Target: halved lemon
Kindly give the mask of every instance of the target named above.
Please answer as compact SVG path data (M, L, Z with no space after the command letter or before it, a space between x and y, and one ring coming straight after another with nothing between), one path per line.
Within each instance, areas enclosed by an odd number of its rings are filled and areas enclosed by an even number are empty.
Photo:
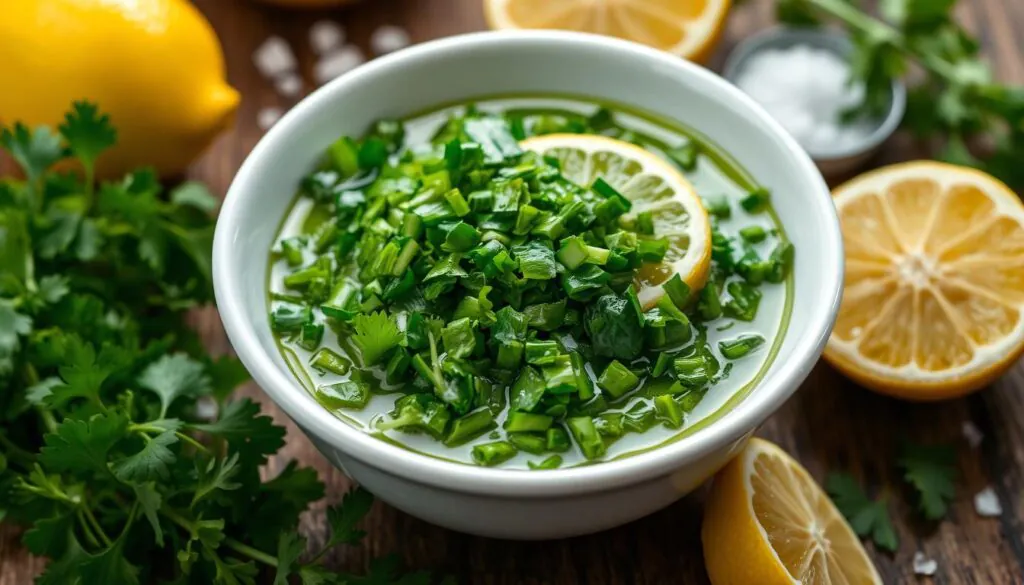
M864 175L834 190L834 199L842 225L846 257L845 293L837 322L824 355L829 362L859 383L880 392L911 400L935 400L964 395L983 387L1005 372L1020 357L1024 342L1024 204L1005 184L977 170L927 161L890 166Z
M661 285L677 273L694 291L703 288L708 276L711 258L711 230L708 214L690 182L669 163L657 155L633 144L602 136L581 134L549 134L526 139L521 144L523 148L559 160L564 177L587 188L600 177L633 203L632 208L623 219L627 221L643 211L652 212L656 236L669 238L669 248L663 262L646 264L639 270L635 280L639 299L645 310L655 305L665 292Z
M743 451L715 476L706 508L702 531L704 555L709 576L713 585L879 585L882 581L859 539L830 499L802 466L777 446L767 441L755 438L750 441Z
M597 33L626 39L661 49L699 63L706 62L721 36L731 0L484 0L486 18L493 29L558 29Z

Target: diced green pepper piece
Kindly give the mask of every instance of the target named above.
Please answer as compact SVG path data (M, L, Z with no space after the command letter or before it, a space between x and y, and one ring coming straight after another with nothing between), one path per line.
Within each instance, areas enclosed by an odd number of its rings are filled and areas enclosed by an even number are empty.
M556 452L564 452L568 450L571 445L568 434L564 428L560 426L554 426L546 430L546 450Z
M312 357L310 361L310 366L319 372L323 373L328 372L340 375L344 375L348 373L352 366L352 362L340 354L328 348L321 348Z
M654 403L657 419L668 428L677 429L681 427L683 422L683 412L679 405L675 401L671 395L662 395L654 398Z
M357 410L362 409L368 402L370 395L369 386L354 380L350 380L319 386L316 390L316 394L319 401L326 406L333 409L345 408Z
M636 387L639 383L639 378L632 372L617 360L613 360L599 377L597 382L599 387L615 398L619 398Z
M541 367L542 374L545 381L545 391L552 394L566 394L576 392L576 377L569 355L558 355L551 362Z
M531 470L545 470L556 469L562 464L563 460L561 456L556 454L548 457L539 463L535 463L532 461L528 461L528 465Z
M497 441L474 446L472 450L472 457L475 463L484 466L494 466L505 462L514 457L518 452L515 446L506 441Z
M546 438L544 435L521 432L509 432L508 439L518 450L533 454L543 454L546 450Z
M550 427L554 419L550 416L530 413L513 410L508 413L508 417L504 424L505 431L512 432L545 431Z
M558 356L562 354L560 346L556 341L550 340L536 340L526 342L525 347L526 361L531 364L538 365L553 364Z
M614 439L622 436L625 432L624 425L625 416L621 413L604 413L594 419L594 425L600 435L610 439Z
M764 337L756 334L742 335L734 339L725 341L719 341L718 346L723 356L731 360L739 359L747 355L752 351L765 343Z
M527 366L522 371L519 376L513 384L510 391L511 403L513 409L525 412L529 412L535 409L543 396L545 388L545 382L539 371L533 367Z
M598 458L602 456L606 453L606 447L604 442L597 430L591 417L587 416L567 418L566 422L574 439L586 458L590 460Z
M494 415L488 407L482 407L474 410L452 422L451 428L444 441L445 445L451 447L457 446L465 443L491 430L496 427Z

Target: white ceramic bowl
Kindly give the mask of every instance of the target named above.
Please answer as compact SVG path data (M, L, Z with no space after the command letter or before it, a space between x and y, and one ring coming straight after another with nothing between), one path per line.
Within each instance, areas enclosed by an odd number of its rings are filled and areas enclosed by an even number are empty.
M754 430L794 392L812 369L831 331L842 293L843 257L839 226L827 187L811 160L771 117L738 89L705 69L659 51L628 42L578 33L532 31L470 34L426 43L376 60L341 77L310 95L285 115L253 149L229 189L216 229L213 260L217 304L231 342L257 383L300 426L330 461L387 503L429 522L477 535L519 539L555 538L594 532L634 520L665 507L698 486L737 453ZM780 352L759 386L720 420L684 439L644 454L595 465L541 472L494 469L440 461L390 445L353 428L323 409L293 378L278 351L267 319L267 253L302 176L311 170L326 146L342 134L361 134L375 118L410 114L437 105L487 95L526 92L572 94L617 102L680 121L711 138L774 193L774 205L796 248L794 310Z

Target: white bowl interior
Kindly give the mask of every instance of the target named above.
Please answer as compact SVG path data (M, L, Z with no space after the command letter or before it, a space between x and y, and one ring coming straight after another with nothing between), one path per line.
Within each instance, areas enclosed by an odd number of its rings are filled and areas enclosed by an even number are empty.
M459 476L467 489L564 489L589 475L611 481L624 475L662 472L736 438L761 422L785 400L810 371L830 332L838 302L843 269L838 225L828 190L810 159L753 101L710 72L667 55L628 43L570 33L477 33L421 45L372 62L318 90L283 117L260 142L243 165L229 191L217 229L214 262L217 298L231 341L258 383L306 430L361 459L371 459L391 472L436 477ZM327 145L343 134L360 135L378 117L399 117L446 103L502 93L570 94L621 103L679 121L706 135L772 192L774 206L796 250L794 311L781 350L761 385L721 420L683 440L650 453L600 465L536 474L484 469L432 460L368 437L327 413L295 382L278 350L268 322L266 292L268 251L301 178L309 172Z

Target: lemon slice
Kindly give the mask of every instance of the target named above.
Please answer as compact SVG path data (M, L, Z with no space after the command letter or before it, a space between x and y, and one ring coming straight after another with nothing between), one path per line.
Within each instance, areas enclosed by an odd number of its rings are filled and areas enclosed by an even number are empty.
M484 0L485 13L490 26L495 29L538 28L572 30L609 35L655 47L697 62L705 63L721 36L731 0Z
M963 395L985 386L1006 371L1020 356L1024 346L1024 208L1014 192L994 178L976 170L927 161L890 166L864 175L834 190L834 198L842 226L846 256L846 282L842 307L824 356L836 367L863 385L884 393L912 400L934 400Z
M716 475L705 511L702 533L705 560L711 582L716 585L880 585L882 581L860 541L834 504L800 464L774 444L757 438L750 441L742 453Z
M521 144L523 148L559 160L564 177L587 188L598 178L602 178L633 203L632 210L622 218L627 221L646 211L652 212L656 236L669 239L668 251L662 263L649 263L639 269L635 281L640 302L645 310L655 305L664 293L662 284L678 273L683 281L694 291L701 289L706 282L710 266L711 232L708 214L690 182L670 164L655 154L633 144L602 136L582 134L549 134L526 139Z

